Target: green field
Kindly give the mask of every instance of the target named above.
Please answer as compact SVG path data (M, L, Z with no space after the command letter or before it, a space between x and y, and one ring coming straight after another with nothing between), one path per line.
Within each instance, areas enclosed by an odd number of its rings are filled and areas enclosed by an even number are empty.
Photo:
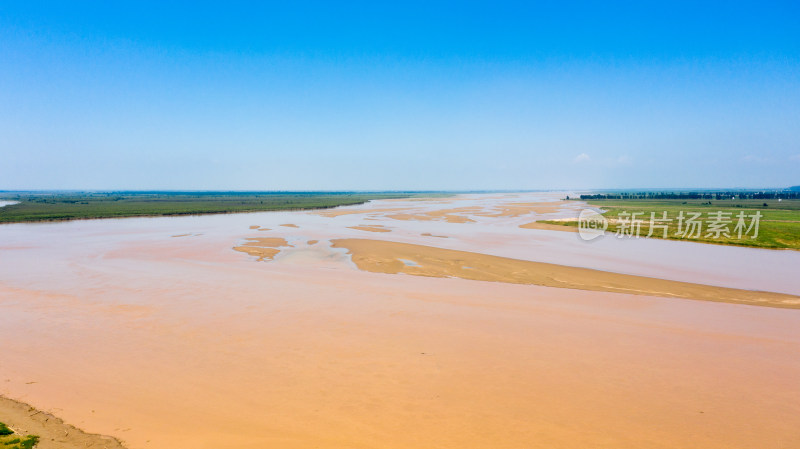
M606 211L603 215L610 220L608 231L616 234L622 224L623 230L629 230L630 217L624 213L642 213L635 218L642 220L640 236L644 237L649 233L651 212L658 218L662 218L665 211L670 222L666 223L668 231L667 238L670 239L777 249L791 249L800 250L800 200L793 199L775 200L710 200L706 199L688 200L669 199L657 200L623 199L605 200L588 200L590 205ZM682 210L686 218L691 213L700 213L701 232L698 238L676 235L678 228L678 217ZM757 238L749 238L755 233L753 228L750 233L739 238L735 229L738 222L737 214L745 213L745 225L749 227L753 220L750 216L758 212L762 215L759 220ZM708 236L710 222L714 221L715 215L719 211L731 221L726 224L730 237L712 235ZM578 222L543 221L547 223L572 226L577 226ZM652 237L663 238L663 229L654 229Z
M392 192L184 192L0 192L0 200L20 202L0 208L0 223L149 216L233 213L267 211L312 209L361 204L374 199L404 198L423 196L441 196L441 193Z

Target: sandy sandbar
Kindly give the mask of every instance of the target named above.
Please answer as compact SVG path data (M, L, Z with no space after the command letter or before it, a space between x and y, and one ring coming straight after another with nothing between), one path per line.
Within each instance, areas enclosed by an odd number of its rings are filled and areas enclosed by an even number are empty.
M448 223L472 223L476 221L461 214L478 212L483 209L480 207L465 207L461 208L445 209L419 213L402 213L387 215L387 217L398 220L415 221L444 221Z
M370 214L403 211L411 209L408 207L401 207L399 208L389 208L361 209L337 209L314 212L317 215L333 218L340 216L346 215L361 214Z
M234 247L234 250L246 253L252 256L258 257L258 261L271 260L279 253L281 247L292 247L284 238L266 237L263 238L248 238L246 243L242 245Z
M352 226L347 228L352 229L354 229L363 231L376 232L391 232L391 230L384 227L380 225L362 225L360 226Z
M528 229L551 230L555 231L578 232L578 228L576 227L546 223L536 221L534 222L528 223L520 225L519 228Z
M538 214L545 214L554 213L561 209L568 203L565 201L558 201L556 202L512 202L499 204L493 207L493 212L483 213L477 214L489 217L519 217L533 213Z
M800 308L800 297L781 293L745 290L674 281L608 272L590 269L514 259L464 251L451 250L427 246L387 241L363 239L333 239L333 248L346 248L352 256L353 262L362 270L373 272L394 274L401 273L421 276L457 278L518 284L530 284L563 288L711 301L785 308Z

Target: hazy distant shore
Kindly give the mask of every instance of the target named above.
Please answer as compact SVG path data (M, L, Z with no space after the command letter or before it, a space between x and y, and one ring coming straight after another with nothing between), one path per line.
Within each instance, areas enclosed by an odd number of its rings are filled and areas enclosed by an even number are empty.
M7 223L113 218L194 215L320 209L357 205L377 199L407 198L417 196L442 195L435 193L428 194L396 192L113 192L109 193L95 192L25 192L27 193L5 194L5 199L1 201L6 207L0 208L0 224Z

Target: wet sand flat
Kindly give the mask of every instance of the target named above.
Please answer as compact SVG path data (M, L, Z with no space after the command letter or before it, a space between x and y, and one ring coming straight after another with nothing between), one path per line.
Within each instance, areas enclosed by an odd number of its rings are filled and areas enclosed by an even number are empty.
M46 411L85 431L119 438L128 448L476 448L712 448L793 447L800 436L800 310L636 294L472 280L467 267L502 277L541 275L542 267L523 274L519 263L560 265L551 279L588 265L617 275L614 285L625 287L632 277L662 277L668 288L700 288L709 294L739 294L725 290L769 290L794 296L800 289L791 269L800 260L796 254L665 241L620 241L612 239L586 244L570 233L518 228L536 218L527 215L486 217L470 214L497 209L501 202L536 203L555 200L552 195L464 195L438 205L431 201L379 201L352 209L407 207L420 214L456 208L475 223L399 221L376 211L376 223L394 228L362 248L340 245L348 239L365 240L366 232L348 228L362 223L361 213L325 217L311 211L0 226L0 394ZM397 269L397 275L363 270L363 256ZM253 222L273 229L267 239L251 239ZM272 260L239 249L277 250ZM453 277L412 276L404 273L416 269ZM583 273L580 278L606 285L608 273L594 278ZM435 240L422 233L449 237Z
M280 252L280 248L290 246L286 240L282 238L248 238L244 244L234 247L234 250L246 253L252 256L257 256L259 261L270 260Z
M383 227L380 225L362 225L360 226L352 226L347 228L352 229L354 229L363 231L374 232L391 232L391 230Z
M319 215L332 218L340 216L358 214L370 214L401 211L410 209L408 207L394 208L383 208L366 207L362 208L338 208L314 212ZM390 202L393 200L384 200L384 202ZM404 202L410 200L399 200Z
M65 423L54 415L37 410L27 404L0 396L0 421L7 425L19 435L36 435L40 437L39 443L34 447L48 449L70 449L96 447L110 449L123 449L122 445L113 437L85 433L81 430Z
M496 211L484 213L485 216L502 217L517 217L532 214L530 213L543 214L548 214L556 212L562 207L569 203L562 201L550 202L545 203L541 202L522 203L516 202L510 202L499 205L494 209Z
M532 222L520 225L519 227L525 229L533 229L548 230L566 232L578 232L577 227L565 226L547 223L537 222Z
M800 296L768 292L733 289L620 274L589 269L526 261L468 252L379 240L361 239L341 239L333 241L333 248L346 248L359 268L371 272L396 274L401 273L423 276L440 277L453 277L471 280L540 285L552 287L701 300L800 309ZM412 266L402 261L413 261Z
M477 206L448 209L440 209L418 213L399 213L387 215L387 217L397 220L405 220L426 221L443 220L449 223L472 223L476 221L462 214L474 213L479 214L483 208Z

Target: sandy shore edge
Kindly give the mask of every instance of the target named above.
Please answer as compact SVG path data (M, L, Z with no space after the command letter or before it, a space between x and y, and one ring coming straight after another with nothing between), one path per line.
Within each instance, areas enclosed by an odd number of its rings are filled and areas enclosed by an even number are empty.
M125 449L124 445L114 437L87 433L65 422L61 419L49 413L37 409L26 403L0 395L0 421L16 432L25 435L37 435L41 438L35 449L84 449L88 447L110 449Z

